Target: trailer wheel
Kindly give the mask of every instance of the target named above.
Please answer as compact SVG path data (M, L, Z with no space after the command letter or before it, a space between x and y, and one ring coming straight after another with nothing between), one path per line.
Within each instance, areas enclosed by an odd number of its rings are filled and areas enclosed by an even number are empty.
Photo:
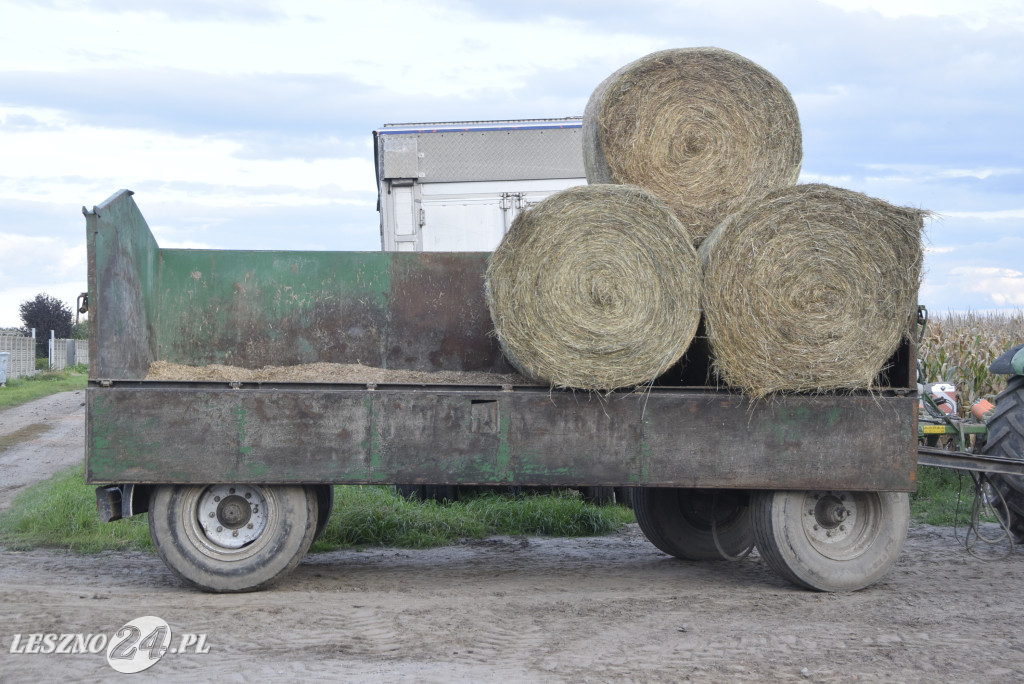
M884 492L794 491L761 491L752 496L751 508L754 533L758 550L769 566L781 577L799 586L820 591L854 591L868 586L882 577L896 560L905 541L909 525L909 498L906 493Z
M1007 386L996 398L996 407L988 422L988 435L981 453L1011 459L1024 460L1024 376L1012 376ZM991 497L993 509L1018 543L1024 543L1024 477L1018 475L990 474L988 480L996 491Z
M321 537L333 511L334 497L334 487L331 485L312 485L317 499L317 521L313 539L314 543Z
M150 500L149 519L151 537L158 553L172 572L182 580L202 590L219 593L252 591L265 588L296 567L308 549L317 530L319 505L316 487L248 485L168 485L154 487Z
M638 523L646 538L661 551L685 560L701 561L718 560L743 554L754 544L749 512L749 494L745 491L638 487L632 489L632 507Z

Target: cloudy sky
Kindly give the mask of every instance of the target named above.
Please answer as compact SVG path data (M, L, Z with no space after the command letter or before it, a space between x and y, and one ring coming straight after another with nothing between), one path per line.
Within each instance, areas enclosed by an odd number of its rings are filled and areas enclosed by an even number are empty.
M378 250L380 246L370 132L384 123L572 116L581 114L593 88L616 68L657 49L716 45L740 53L770 70L790 89L799 109L804 137L803 181L830 183L936 213L927 226L927 275L920 299L934 311L1024 308L1024 4L1017 0L656 0L387 1L145 0L0 0L0 327L20 325L17 305L43 291L72 305L86 284L84 206L93 207L121 188L129 188L162 247L260 249Z

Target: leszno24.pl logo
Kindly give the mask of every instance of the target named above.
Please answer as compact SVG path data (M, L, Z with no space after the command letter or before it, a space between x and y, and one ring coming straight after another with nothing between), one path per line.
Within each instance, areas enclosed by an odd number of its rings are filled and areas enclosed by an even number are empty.
M210 649L206 642L206 634L183 633L176 644L172 645L172 632L166 621L156 616L144 616L130 621L109 637L105 634L14 634L9 653L35 655L58 654L97 654L105 652L108 663L116 671L129 674L143 671L151 667L167 653L174 654L191 653L202 654L209 653Z

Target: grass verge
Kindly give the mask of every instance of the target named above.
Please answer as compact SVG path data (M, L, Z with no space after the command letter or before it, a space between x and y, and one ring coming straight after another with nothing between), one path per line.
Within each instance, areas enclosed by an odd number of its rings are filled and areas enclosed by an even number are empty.
M14 378L9 378L5 387L0 387L0 409L9 408L40 398L53 394L68 391L86 389L88 374L88 366L78 365L64 370L42 372L30 377Z
M483 538L494 534L517 535L584 536L608 534L634 518L631 511L621 506L593 506L568 493L520 497L489 495L444 505L431 501L421 502L405 500L386 486L336 486L334 512L313 552L373 546L423 548L445 545L464 538ZM100 522L95 509L94 485L84 485L83 466L68 469L18 495L11 509L0 514L0 544L18 550L41 547L62 548L87 554L107 550L152 550L145 514L107 524Z
M912 522L943 526L963 526L969 523L971 507L974 496L974 481L968 473L944 468L920 466L917 471L918 489L910 498ZM983 517L986 522L995 522L995 518Z
M25 550L38 547L56 547L86 553L93 553L106 550L134 550L151 548L147 521L144 515L107 524L100 521L96 511L94 487L84 484L84 466L77 466L59 472L51 478L27 489L16 498L12 507L0 514L0 543L15 550Z

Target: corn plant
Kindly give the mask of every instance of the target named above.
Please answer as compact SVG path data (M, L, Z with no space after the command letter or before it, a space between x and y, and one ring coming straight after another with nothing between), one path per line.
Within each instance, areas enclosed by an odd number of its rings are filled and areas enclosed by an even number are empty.
M971 404L978 399L993 396L1005 387L1006 377L990 373L988 369L993 360L1010 347L1024 342L1024 310L1005 313L947 313L930 318L918 354L926 382L952 382L957 388L959 413L966 418Z

